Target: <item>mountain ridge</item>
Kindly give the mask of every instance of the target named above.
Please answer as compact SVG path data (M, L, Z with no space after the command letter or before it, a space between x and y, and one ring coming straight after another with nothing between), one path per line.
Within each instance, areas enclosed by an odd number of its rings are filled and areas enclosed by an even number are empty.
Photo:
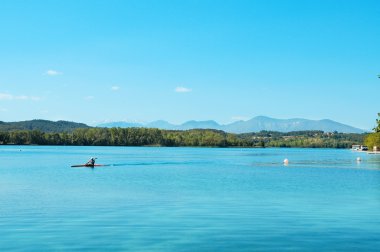
M79 128L91 128L87 124L67 121L60 120L58 121L52 121L40 119L31 120L12 122L6 122L0 121L0 131L24 130L38 130L43 132L52 133L71 132Z
M222 130L231 133L245 133L265 131L292 132L294 131L321 130L325 132L333 132L335 131L345 133L363 133L367 131L329 119L313 120L301 118L282 119L278 119L265 116L256 116L246 121L242 120L237 121L227 124L220 124L212 120L208 120L200 121L192 120L176 125L163 120L160 120L145 124L141 123L132 123L122 122L118 124L117 122L109 123L104 123L97 126L102 127L129 127L128 124L135 125L133 127L146 127L170 130L208 129Z

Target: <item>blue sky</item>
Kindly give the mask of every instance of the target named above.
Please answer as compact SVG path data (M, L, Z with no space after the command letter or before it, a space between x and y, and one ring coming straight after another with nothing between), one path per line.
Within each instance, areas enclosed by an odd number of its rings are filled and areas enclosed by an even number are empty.
M380 35L380 1L320 0L210 1L206 0L98 1L37 1L1 0L0 5L0 121L16 121L34 119L65 120L83 122L92 125L105 121L132 121L147 122L162 119L174 123L181 123L188 120L215 120L221 124L262 115L278 118L330 119L365 129L371 129L380 110L378 99L380 91Z

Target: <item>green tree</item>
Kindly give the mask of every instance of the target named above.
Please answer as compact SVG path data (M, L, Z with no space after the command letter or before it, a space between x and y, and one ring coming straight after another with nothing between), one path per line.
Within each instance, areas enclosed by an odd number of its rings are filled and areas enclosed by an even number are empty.
M0 144L8 144L9 140L10 137L8 132L0 132Z
M19 145L30 144L30 136L28 132L29 131L23 130L19 130L21 131L14 131L10 132L9 142L15 144Z
M375 128L373 128L374 132L375 133L368 134L365 139L365 145L366 145L371 149L373 149L374 146L377 146L378 149L380 147L380 113L378 113L378 116L379 118L375 120L377 124Z
M30 139L30 143L32 144L36 144L41 145L45 144L45 140L44 133L38 130L31 130L33 131L29 131Z
M378 149L380 146L380 132L378 133L374 133L368 134L366 138L365 139L365 145L367 145L369 149L373 149L374 146L377 146Z

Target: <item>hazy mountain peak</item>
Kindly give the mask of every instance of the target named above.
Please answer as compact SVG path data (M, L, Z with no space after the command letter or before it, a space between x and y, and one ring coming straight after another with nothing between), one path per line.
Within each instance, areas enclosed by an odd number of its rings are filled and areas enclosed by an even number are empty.
M203 120L205 121L190 120L179 125L172 124L166 121L162 120L155 121L144 125L140 124L137 127L146 127L165 129L187 130L190 129L212 129L221 130L232 133L242 133L257 132L265 130L270 131L288 132L293 131L320 130L327 132L331 132L336 131L346 133L362 133L365 131L329 119L315 120L310 120L301 118L283 119L278 119L260 115L262 116L257 116L247 121L237 121L229 124L221 125L213 120ZM102 126L105 127L136 127L136 125L126 124L109 123L108 126ZM106 123L101 125L107 125Z

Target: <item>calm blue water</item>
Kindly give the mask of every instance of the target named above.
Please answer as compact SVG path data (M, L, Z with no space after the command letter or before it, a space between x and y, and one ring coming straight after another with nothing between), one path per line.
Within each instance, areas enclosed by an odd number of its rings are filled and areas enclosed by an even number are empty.
M279 251L287 250L312 251L328 250L339 251L378 251L380 247L380 155L369 155L348 150L313 149L242 149L186 148L77 147L4 146L0 146L0 250L45 251L67 250L170 251ZM98 157L97 163L112 165L96 168L71 168L70 165L84 163L92 156ZM289 158L290 164L284 167L282 160ZM362 157L362 162L356 163L356 157Z

